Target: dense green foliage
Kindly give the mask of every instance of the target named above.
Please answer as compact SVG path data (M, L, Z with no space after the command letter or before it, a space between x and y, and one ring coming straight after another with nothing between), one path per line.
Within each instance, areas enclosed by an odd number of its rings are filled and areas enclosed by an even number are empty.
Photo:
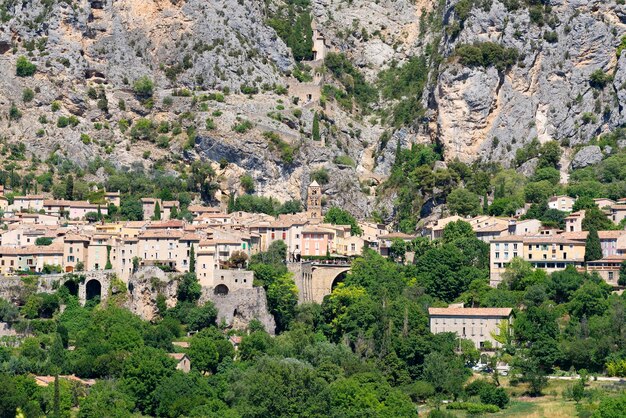
M363 110L367 110L370 104L374 102L378 99L376 89L367 82L361 73L350 61L344 54L338 53L329 53L325 59L325 66L341 83L347 93L349 98L353 97L356 102Z
M517 62L520 53L514 48L507 48L497 43L489 42L483 42L472 44L461 44L456 47L455 54L458 58L461 64L472 67L494 67L501 71L508 69Z
M324 217L324 222L329 223L335 225L351 225L351 233L354 235L361 235L362 231L358 224L356 218L347 211L336 206L332 206L326 213Z
M29 77L34 75L37 69L36 65L32 63L24 56L20 56L16 62L16 75L19 77Z
M309 12L309 0L287 0L285 7L279 9L266 21L268 25L274 29L278 35L291 50L296 61L311 60L313 57L312 49L313 45L311 23L311 16Z
M424 115L424 110L421 102L423 93L428 77L428 66L425 57L412 57L400 67L394 62L390 68L381 72L379 76L379 83L381 90L382 96L387 99L399 100L393 110L393 124L398 127L404 125L411 126L417 124Z

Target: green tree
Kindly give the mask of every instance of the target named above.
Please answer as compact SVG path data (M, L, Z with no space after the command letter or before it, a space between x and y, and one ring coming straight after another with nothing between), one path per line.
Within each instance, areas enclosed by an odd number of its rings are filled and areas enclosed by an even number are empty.
M321 140L320 127L319 120L319 116L317 112L315 112L313 120L312 129L312 137L314 141L319 141Z
M621 286L626 286L626 261L623 261L620 266L619 276L618 283ZM1 318L1 314L0 316Z
M157 402L154 395L155 390L161 381L172 374L175 368L175 361L162 351L151 347L142 347L134 352L133 355L127 357L123 364L121 384L124 391L131 395L138 409L146 414L154 414L156 408Z
M191 273L195 273L196 269L195 250L193 245L191 245L190 251L189 266L189 272Z
M189 356L191 361L192 367L204 373L215 372L219 363L219 353L212 339L199 333L192 338L189 349Z
M608 303L606 299L610 290L590 281L589 280L573 293L569 306L570 311L575 318L590 318L595 315L603 315L609 307Z
M142 76L135 81L133 85L133 89L135 93L138 97L144 98L148 98L153 95L154 85L153 81L147 76Z
M481 212L480 197L476 194L471 192L464 188L459 188L454 190L448 195L447 200L448 207L451 212L462 216L469 216L467 215L475 216Z
M540 146L539 152L539 158L538 167L541 168L548 167L557 168L562 154L562 150L558 141L549 141Z
M605 397L600 403L598 407L591 416L593 418L619 418L623 417L623 414L626 409L626 393L616 397Z
M592 227L589 231L586 239L585 246L585 257L584 255L585 262L591 261L598 260L602 258L602 249L600 239L598 233L596 229Z
M394 239L391 246L389 250L389 256L392 260L397 261L404 262L405 257L407 249L407 245L404 240L400 239Z
M118 383L112 380L99 380L95 385L91 387L87 396L80 401L80 408L78 412L78 418L99 418L103 416L103 411L106 411L106 415L113 418L130 418L134 409L135 404L131 396L121 389Z
M281 275L268 286L267 293L268 306L269 310L274 316L276 321L277 331L283 331L287 329L294 317L298 299L298 289L290 273Z
M20 56L16 62L16 75L19 77L29 77L34 75L37 69L36 65L32 63L24 56Z
M177 291L177 297L179 301L186 302L191 302L195 303L199 299L201 295L201 290L202 290L195 273L190 272L185 274L184 274L182 278L179 283Z
M585 216L583 220L582 225L583 230L589 230L594 229L597 231L606 230L610 230L614 228L614 224L608 218L605 213L596 206L585 211Z
M465 382L469 376L468 369L465 368L460 358L438 352L432 352L425 357L423 374L425 380L431 383L434 387L436 392L450 396L456 399L461 393Z
M161 208L159 202L157 201L155 205L153 220L161 220Z
M72 175L68 175L66 179L65 199L69 200L73 200L74 190L74 179Z
M252 193L255 191L255 187L254 180L251 175L247 174L245 174L240 177L240 182L241 186L247 194L248 193Z
M324 217L324 222L329 223L335 225L351 225L351 233L354 235L361 235L362 231L358 224L357 220L347 211L336 206L332 206L326 213Z
M573 211L576 212L582 210L587 210L595 208L597 208L597 204L594 201L592 197L588 196L581 196L576 199L576 200L573 206Z
M458 220L449 223L445 226L442 235L443 242L450 243L462 238L475 238L475 234L470 223L462 220Z

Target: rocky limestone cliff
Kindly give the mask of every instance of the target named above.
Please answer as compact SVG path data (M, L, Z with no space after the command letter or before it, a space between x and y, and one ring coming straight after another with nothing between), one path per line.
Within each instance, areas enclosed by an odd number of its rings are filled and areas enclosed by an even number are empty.
M5 142L26 144L26 155L45 161L53 155L84 167L97 156L109 161L117 168L142 167L149 170L157 163L173 172L197 158L209 160L218 172L222 190L227 193L240 192L239 179L243 173L251 174L257 183L257 193L283 200L303 198L312 170L326 168L331 174L328 189L328 204L350 202L356 214L366 215L372 211L373 199L362 192L362 182L367 182L376 166L373 157L382 128L373 126L330 104L325 112L328 119L322 126L323 142L312 142L311 131L315 106L293 103L291 92L284 93L278 90L293 82L289 75L295 64L291 51L266 23L268 10L281 2L242 2L231 0L127 0L35 1L24 3L7 0L0 2L4 22L0 27L0 112L11 116L0 119L0 131ZM133 83L145 76L155 82L151 101L133 92ZM22 55L38 67L33 77L16 77L16 61ZM263 133L273 132L294 150L292 160L287 160ZM133 137L132 128L141 117L152 121L154 132L143 138ZM235 133L233 126L249 120L253 127L245 133ZM334 162L337 156L348 156L355 165L343 166ZM62 128L57 121L74 116L74 123ZM261 93L247 96L239 92L252 86ZM103 180L101 172L87 179L98 182ZM24 91L31 89L35 96L27 101ZM165 132L155 129L164 123L170 127ZM224 92L224 99L212 100L219 91ZM195 137L189 149L189 130ZM225 168L219 165L224 161L230 164ZM205 121L213 119L211 128Z
M381 98L365 116L356 107L350 112L331 99L323 106L293 101L296 90L284 91L284 87L298 85L291 76L296 64L291 51L267 23L271 13L288 3L283 0L260 2L225 0L35 0L28 2L0 0L0 112L1 143L26 145L26 157L50 161L67 159L83 167L98 156L119 168L159 166L173 173L184 171L194 159L210 161L218 174L222 198L242 191L239 180L244 172L254 177L256 193L284 200L304 198L312 172L325 167L331 178L325 189L329 204L339 204L363 217L382 207L389 213L392 200L375 201L376 186L389 174L397 146L407 147L416 142L442 143L446 159L495 161L510 165L517 149L537 137L541 142L556 139L565 147L587 143L597 135L624 124L626 58L615 53L625 31L626 6L599 0L553 0L540 13L540 23L524 0L364 0L360 1L310 0L310 12L332 51L344 53L375 88L381 71L416 56L429 55L428 83L422 101L427 117L408 126L389 126L382 115L389 114L395 102ZM508 69L473 67L460 64L454 53L458 45L488 41L518 50L520 58ZM33 77L16 77L16 60L22 55L38 67ZM154 92L149 100L133 91L133 84L143 76L154 81ZM594 88L590 83L591 74L599 69L611 78L604 88ZM152 122L152 131L145 136L133 134L133 126L144 117ZM311 140L314 113L323 113L320 142ZM463 21L454 7L461 1L472 4ZM101 183L106 173L100 171L86 179ZM573 154L566 151L562 166L565 171ZM236 132L235 126L248 121L252 127ZM30 165L14 158L24 174ZM72 117L74 122L64 128L59 120ZM325 83L339 85L327 73ZM380 140L387 130L390 140Z
M551 9L543 14L543 25L531 20L529 8L520 0L521 8L511 11L499 0L486 2L487 7L474 6L457 37L443 36L440 48L444 56L451 57L456 45L490 41L515 48L521 53L518 63L506 71L499 71L494 68L468 68L461 65L452 57L443 62L438 80L432 91L434 116L432 122L433 133L444 145L447 159L458 158L468 163L475 160L511 162L517 149L537 136L541 143L555 139L566 146L586 143L596 136L623 124L626 116L622 107L626 65L625 57L617 58L616 50L626 30L626 7L612 1L590 0L554 0L549 2ZM605 88L592 88L589 77L595 70L601 70L608 75L615 75ZM459 19L454 10L457 0L446 1L444 17L451 23Z

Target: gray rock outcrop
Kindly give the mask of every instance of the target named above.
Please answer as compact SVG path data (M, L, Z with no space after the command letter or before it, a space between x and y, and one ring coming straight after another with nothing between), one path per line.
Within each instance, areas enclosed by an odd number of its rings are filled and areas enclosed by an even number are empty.
M571 165L573 169L583 168L592 165L599 163L604 157L603 153L599 146L593 145L588 146L584 146L581 150L577 152L572 161Z

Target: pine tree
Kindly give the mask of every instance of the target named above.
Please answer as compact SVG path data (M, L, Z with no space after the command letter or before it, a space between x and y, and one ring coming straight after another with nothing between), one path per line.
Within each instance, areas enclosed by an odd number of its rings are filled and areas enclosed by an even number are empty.
M190 251L190 257L189 261L190 265L189 270L190 273L195 273L196 269L195 262L195 252L194 247L192 244Z
M483 214L488 214L489 205L488 202L488 196L486 192L485 193L483 199Z
M159 202L157 201L155 205L153 220L161 220L161 210Z
M596 228L591 228L588 233L585 245L585 262L590 261L598 260L602 258L602 251L601 244Z
M111 246L109 245L107 245L107 259L105 267L106 270L110 270L113 268L112 264L110 260Z
M618 285L622 286L626 286L626 261L623 261L620 266L619 277L618 281Z
M55 373L54 387L53 408L53 415L51 415L55 418L59 418L61 417L60 410L60 394L59 381L59 377L58 372L56 375Z
M312 129L312 136L314 141L320 141L321 139L319 121L319 117L317 111L314 115Z
M65 198L68 200L73 200L73 199L74 180L72 175L69 175L66 180L66 185Z

